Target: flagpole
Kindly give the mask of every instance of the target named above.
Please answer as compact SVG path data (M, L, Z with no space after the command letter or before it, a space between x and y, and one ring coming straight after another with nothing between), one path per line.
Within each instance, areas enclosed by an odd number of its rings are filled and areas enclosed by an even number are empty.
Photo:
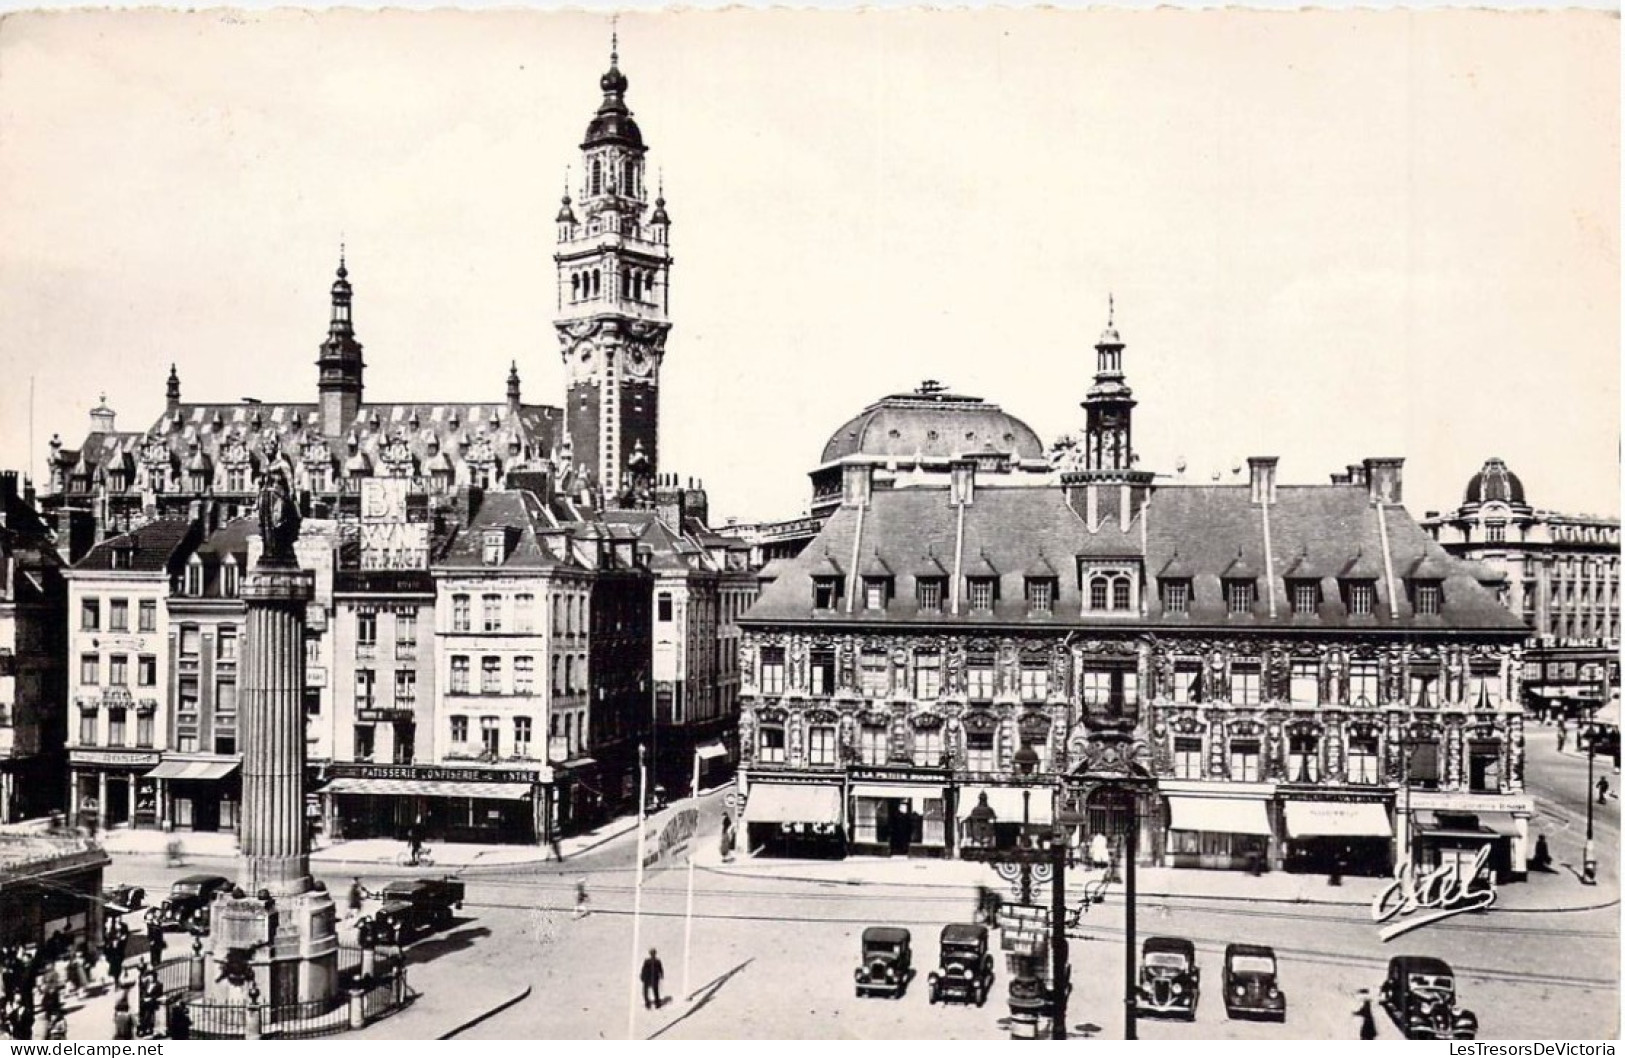
M694 831L688 852L687 891L685 918L682 993L686 1000L690 995L690 965L694 896L695 857L698 838L698 804L700 789L700 755L697 747L694 753L691 794L696 804L692 810L696 813Z
M638 787L636 865L633 925L631 955L631 991L629 999L627 1034L628 1040L636 1038L636 1007L640 998L641 978L639 957L641 952L641 905L645 852L644 816L646 804L646 770L644 745L640 743L638 747Z

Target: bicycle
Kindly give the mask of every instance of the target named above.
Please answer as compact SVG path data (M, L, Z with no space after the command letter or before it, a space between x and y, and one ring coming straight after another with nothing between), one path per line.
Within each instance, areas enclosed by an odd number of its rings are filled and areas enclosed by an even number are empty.
M409 867L424 867L433 866L434 860L430 850L426 847L421 847L417 849L408 849L397 854L395 861L398 866Z

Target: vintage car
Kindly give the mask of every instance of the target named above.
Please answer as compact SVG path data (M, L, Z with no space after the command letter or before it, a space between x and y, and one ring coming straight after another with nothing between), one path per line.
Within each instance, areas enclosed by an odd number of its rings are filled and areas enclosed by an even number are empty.
M1278 986L1276 957L1273 949L1265 946L1242 944L1229 944L1224 952L1223 991L1227 1015L1231 1019L1249 1018L1284 1021L1286 1014L1286 998Z
M1149 937L1142 945L1138 1010L1142 1016L1194 1019L1199 996L1200 977L1193 942L1181 938Z
M1400 956L1391 959L1380 992L1380 1003L1408 1039L1474 1039L1479 1029L1475 1013L1457 1006L1454 972L1446 962L1437 958L1414 956Z
M944 1002L973 1003L980 1007L985 1003L994 980L994 960L988 949L988 929L983 925L951 924L943 927L939 941L939 969L929 973L929 1003Z
M454 910L461 908L464 898L464 883L448 877L440 879L421 879L392 882L379 893L384 903L372 917L374 926L380 930L376 938L387 942L406 943L451 924Z
M911 935L907 929L890 927L869 927L862 933L861 964L854 972L856 996L873 995L902 997L913 974L912 966Z
M132 884L126 883L104 887L102 893L102 899L106 912L110 914L123 914L145 907L145 888Z
M207 911L218 893L232 889L233 883L226 877L209 874L196 874L183 877L172 884L169 896L162 905L161 918L166 928L186 929L207 922Z

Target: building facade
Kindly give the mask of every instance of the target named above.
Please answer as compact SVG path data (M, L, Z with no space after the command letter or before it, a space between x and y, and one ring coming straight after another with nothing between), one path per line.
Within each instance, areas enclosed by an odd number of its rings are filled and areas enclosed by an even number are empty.
M1445 554L1401 507L1402 460L1372 459L1326 486L1277 485L1275 458L1254 458L1246 485L1160 486L1135 464L1128 433L1132 396L1122 378L1122 340L1111 327L1097 346L1100 371L1085 403L1090 429L1046 488L1013 483L1009 470L972 456L954 460L948 482L880 486L871 460L845 465L840 503L810 547L780 567L742 623L740 748L750 846L792 853L956 855L973 813L985 804L1001 840L1059 825L1081 846L1102 835L1118 850L1132 827L1143 861L1176 866L1309 868L1337 863L1383 875L1400 859L1425 864L1468 858L1488 844L1496 871L1508 877L1523 873L1532 802L1522 789L1521 624L1502 609L1471 567ZM1123 772L1144 778L1133 798L1102 789L1093 777Z
M1524 690L1526 707L1582 716L1620 693L1619 520L1536 509L1526 501L1523 483L1501 459L1491 457L1467 484L1462 505L1447 513L1429 512L1423 526L1449 553L1492 569L1504 578L1502 600L1535 634L1525 658Z

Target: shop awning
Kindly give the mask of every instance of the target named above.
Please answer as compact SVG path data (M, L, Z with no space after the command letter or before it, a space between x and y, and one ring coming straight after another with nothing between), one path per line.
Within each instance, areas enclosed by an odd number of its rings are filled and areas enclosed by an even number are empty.
M708 742L696 747L696 755L702 760L710 760L727 758L727 749L718 742Z
M743 817L746 822L767 823L814 823L841 824L844 818L842 788L834 785L811 785L755 783L751 786Z
M1285 816L1288 838L1320 837L1392 837L1392 829L1384 806L1374 802L1352 803L1289 801L1285 803Z
M1246 834L1269 836L1271 832L1264 801L1258 800L1169 796L1171 818L1170 829L1179 830Z
M854 783L851 791L855 797L886 799L903 799L918 800L924 798L943 798L943 789L939 786Z
M989 806L995 814L995 822L1005 824L1021 824L1024 818L1023 787L965 787L960 790L957 813L959 820L967 819L980 802L980 795L986 793ZM1031 825L1050 826L1053 819L1053 789L1045 787L1031 787L1026 810L1026 819Z
M219 780L229 775L239 767L239 761L205 761L165 760L145 775L144 778L190 781Z
M336 778L319 792L329 794L380 796L410 796L467 798L487 800L523 800L530 796L532 786L527 783L490 783L478 782L348 778Z
M1488 828L1500 836L1515 837L1519 834L1515 817L1508 813L1492 812L1482 812L1477 814L1480 825Z

